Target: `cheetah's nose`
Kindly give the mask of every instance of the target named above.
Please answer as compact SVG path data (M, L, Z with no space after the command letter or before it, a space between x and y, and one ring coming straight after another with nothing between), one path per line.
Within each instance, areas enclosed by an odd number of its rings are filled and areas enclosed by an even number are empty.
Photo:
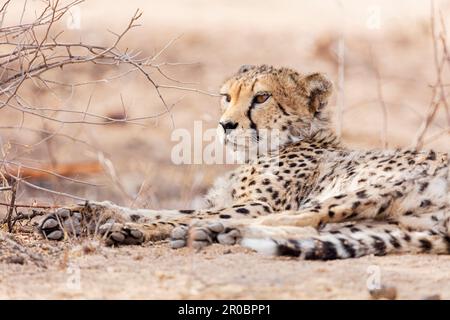
M239 124L231 121L226 121L228 122L219 122L219 123L223 128L225 132L226 133L227 133L232 130L236 129L238 125Z

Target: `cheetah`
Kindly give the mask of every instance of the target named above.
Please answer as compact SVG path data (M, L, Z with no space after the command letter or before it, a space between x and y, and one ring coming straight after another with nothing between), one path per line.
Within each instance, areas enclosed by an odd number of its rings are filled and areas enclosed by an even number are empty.
M97 232L105 237L107 243L112 245L135 244L166 239L174 249L189 246L199 249L213 243L228 245L239 244L265 254L292 256L308 260L324 260L353 258L371 254L382 255L393 253L423 253L450 254L450 183L448 154L433 151L401 150L350 150L340 142L330 125L327 104L333 89L331 81L321 73L303 74L291 69L260 65L243 67L225 82L220 90L222 113L218 126L224 144L243 152L264 142L263 130L278 133L277 138L265 152L258 152L255 157L247 159L236 169L219 178L206 195L205 208L198 210L153 210L124 208L109 202L96 202L60 209L44 217L40 223L39 230L48 239L59 240L70 234L80 236Z

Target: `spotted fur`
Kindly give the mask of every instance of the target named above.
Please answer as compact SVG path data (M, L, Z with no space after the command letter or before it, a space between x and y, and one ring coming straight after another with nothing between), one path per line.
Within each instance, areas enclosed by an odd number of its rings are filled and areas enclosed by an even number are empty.
M244 66L221 87L223 113L218 128L226 145L230 145L238 152L244 152L264 142L263 131L278 132L278 138L265 153L259 153L235 170L218 179L206 196L207 207L201 210L133 210L108 203L96 203L58 211L44 218L40 226L42 233L50 239L61 239L67 233L80 235L99 230L111 244L133 244L169 238L174 249L188 245L199 247L215 242L226 244L240 244L265 253L321 260L358 257L369 254L381 255L408 252L446 254L450 253L450 193L449 160L447 154L430 151L402 150L349 150L341 144L329 125L326 107L332 88L331 82L322 74L303 75L291 69L262 66ZM243 136L245 144L235 142Z

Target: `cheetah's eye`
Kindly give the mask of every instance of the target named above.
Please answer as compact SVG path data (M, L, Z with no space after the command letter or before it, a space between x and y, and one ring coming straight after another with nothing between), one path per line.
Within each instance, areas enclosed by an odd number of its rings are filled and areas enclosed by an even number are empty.
M226 94L221 94L224 98L227 103L229 103L231 100L231 96L230 95L225 93Z
M263 94L258 94L254 96L253 101L255 103L259 104L263 103L268 100L268 99L271 95L268 93L261 93Z

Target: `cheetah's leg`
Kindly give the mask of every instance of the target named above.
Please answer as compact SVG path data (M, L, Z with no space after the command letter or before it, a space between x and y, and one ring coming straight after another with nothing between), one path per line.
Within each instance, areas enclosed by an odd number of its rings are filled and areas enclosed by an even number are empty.
M450 208L444 207L439 210L432 212L424 214L417 215L412 213L409 213L399 217L397 222L401 226L409 230L425 231L428 230L437 234L450 234Z
M261 224L274 226L278 225L307 226L318 227L327 223L335 223L355 220L370 219L396 221L403 216L413 214L417 216L425 214L439 211L442 206L446 206L446 199L442 197L434 201L429 200L421 196L414 191L412 183L405 182L406 185L402 185L389 189L379 190L375 193L369 194L363 190L337 195L322 202L318 202L314 206L296 211L286 211L279 214L265 217L261 217L256 221Z
M317 229L310 227L276 226L266 226L254 223L256 219L232 219L228 220L218 219L209 219L194 221L188 226L181 226L174 228L171 234L171 246L175 249L188 246L198 249L214 243L218 243L226 245L233 245L239 243L242 239L253 238L258 238L296 239L309 237L318 235Z
M135 244L147 241L154 241L167 238L175 226L187 226L193 221L207 219L213 217L223 220L232 219L252 218L273 212L271 207L264 203L256 202L237 204L230 208L195 210L160 210L132 209L118 206L109 202L95 202L61 209L44 217L39 224L39 229L46 238L54 240L61 240L68 234L79 236L94 234L103 234L109 244Z
M172 233L172 247L176 248L189 245L195 248L200 248L215 242L228 245L239 244L265 254L294 256L304 259L328 260L358 257L371 254L380 255L391 253L413 253L422 252L427 253L446 254L450 253L450 232L436 232L432 230L407 230L396 224L379 221L368 221L353 223L330 223L320 230L310 227L280 226L271 226L256 224L257 219L249 220L244 219L227 221L209 220L204 220L192 225L175 228Z
M263 234L271 229L258 228L257 226L310 227L316 228L331 223L337 223L354 220L363 220L361 219L396 221L404 215L408 215L413 207L415 215L421 215L438 210L439 202L434 203L423 200L414 193L416 185L407 181L402 181L389 188L385 188L369 195L365 190L361 190L335 196L313 206L302 210L285 211L258 217L253 221L247 221L243 220L222 222L209 219L187 226L180 227L173 233L172 238L175 247L187 245L187 239L199 242L198 246L206 245L212 242L217 242L225 244L233 244L250 233ZM421 230L430 230L425 224ZM218 225L223 225L219 229Z
M60 209L43 217L39 223L38 230L47 238L53 240L62 240L66 235L79 236L86 236L100 234L116 223L114 230L120 225L128 225L132 223L140 223L154 221L167 221L171 219L186 219L194 210L158 210L134 209L118 206L110 202L106 201L104 202L91 202L84 204L68 206ZM161 228L162 233L166 228Z

